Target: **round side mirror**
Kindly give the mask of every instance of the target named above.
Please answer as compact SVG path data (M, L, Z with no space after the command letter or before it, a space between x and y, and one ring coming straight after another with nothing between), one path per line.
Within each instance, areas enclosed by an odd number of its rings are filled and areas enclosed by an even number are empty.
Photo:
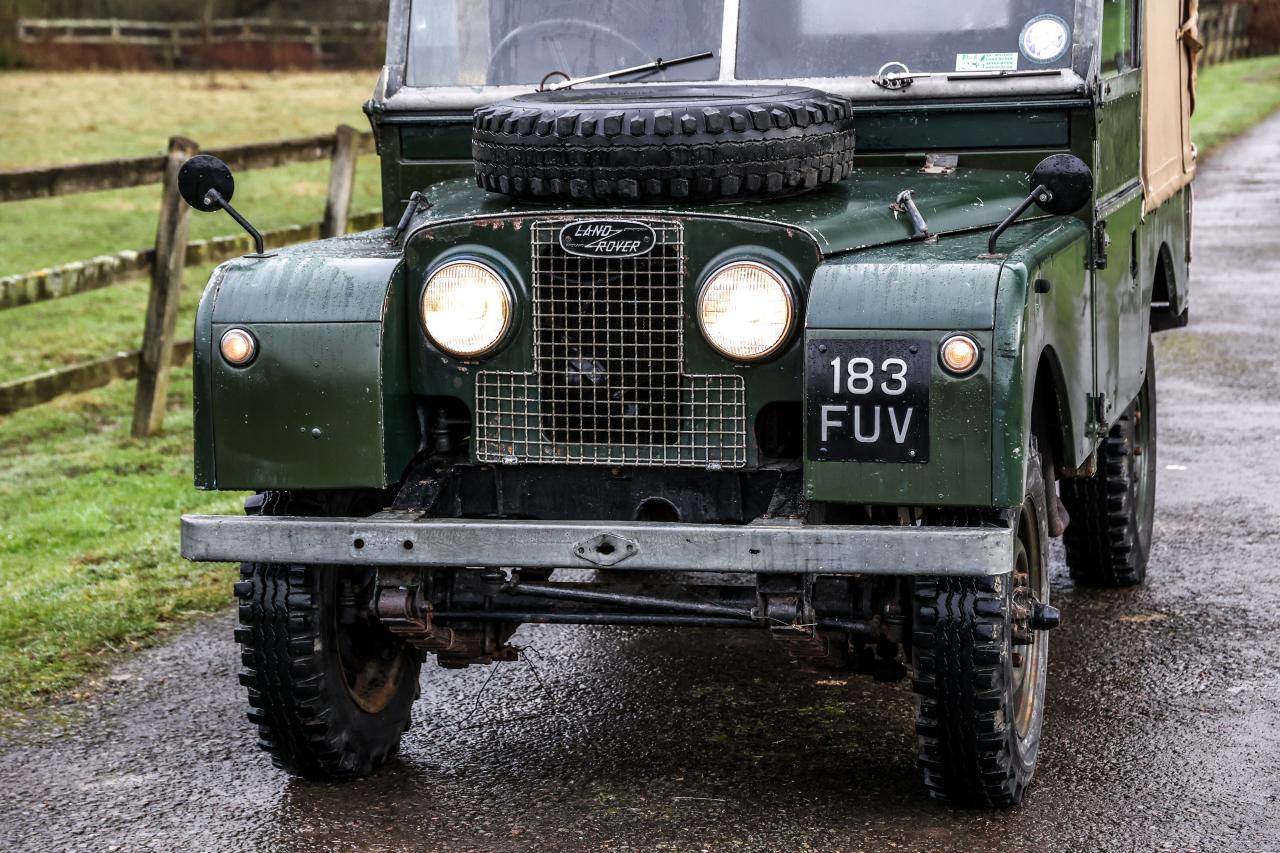
M213 212L220 209L220 205L206 201L210 191L216 191L224 202L230 202L234 194L235 185L234 178L228 166L221 160L210 155L200 154L188 159L179 172L178 183L179 192L188 205L202 212Z
M1094 190L1094 177L1088 165L1078 157L1070 154L1057 154L1044 159L1031 174L1030 187L1033 194L1042 186L1051 194L1047 199L1038 195L1036 201L1039 207L1047 213L1058 216L1074 214L1091 201Z

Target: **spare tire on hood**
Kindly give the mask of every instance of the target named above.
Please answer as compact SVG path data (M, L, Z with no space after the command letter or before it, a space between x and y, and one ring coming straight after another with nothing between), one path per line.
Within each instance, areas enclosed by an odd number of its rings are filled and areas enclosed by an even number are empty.
M667 86L649 85L543 92L519 96L478 109L474 114L472 147L477 183L487 190L526 199L548 201L666 203L765 199L791 195L843 180L852 170L854 142L850 100L809 88L772 86L691 85Z

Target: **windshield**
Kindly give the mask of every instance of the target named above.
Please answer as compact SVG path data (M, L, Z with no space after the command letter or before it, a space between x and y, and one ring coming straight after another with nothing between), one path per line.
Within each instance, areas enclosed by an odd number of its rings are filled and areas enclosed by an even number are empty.
M655 72L637 74L617 82L674 81L707 81L719 78L724 0L414 0L412 6L410 51L407 80L409 86L477 86L536 85L554 71L575 79L642 64L658 58L671 59L712 50L714 57Z
M637 73L611 82L711 81L724 78L741 80L870 77L892 62L918 73L1023 71L1071 68L1077 0L739 0L736 27L725 39L725 0L412 0L407 84L416 87L536 86L550 75L549 84L708 51L716 56L658 71ZM736 55L722 65L721 50L736 41Z
M743 79L873 76L888 62L901 63L914 72L999 71L1070 68L1076 0L803 0L741 0L736 77Z

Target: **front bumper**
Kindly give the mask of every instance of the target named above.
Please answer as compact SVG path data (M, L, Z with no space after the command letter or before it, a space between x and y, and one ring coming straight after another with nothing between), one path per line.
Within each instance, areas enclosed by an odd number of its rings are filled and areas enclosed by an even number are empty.
M184 516L182 520L182 555L193 561L288 563L338 565L552 569L607 568L620 571L736 572L763 574L988 576L1007 572L1013 562L1015 534L1012 526L971 528L860 526L820 526L781 523L735 526L673 523L432 519L413 513L385 513L368 518L325 518Z

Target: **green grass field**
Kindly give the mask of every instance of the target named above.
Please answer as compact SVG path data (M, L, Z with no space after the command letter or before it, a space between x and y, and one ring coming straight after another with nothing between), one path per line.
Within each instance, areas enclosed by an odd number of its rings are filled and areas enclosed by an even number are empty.
M1193 134L1201 155L1207 154L1254 125L1280 108L1280 55L1237 62L1210 68L1201 73L1196 115L1193 120Z
M14 72L0 75L0 170L162 153L170 135L189 136L207 148L331 132L339 123L368 127L360 106L373 90L374 73L272 74L62 74ZM0 205L0 277L153 244L160 196L158 185ZM0 382L139 346L148 284L141 280L70 299L43 303L0 315ZM262 230L318 220L323 216L329 164L315 163L238 174L236 205ZM378 158L363 157L358 165L355 211L380 207ZM198 295L212 267L189 269L179 329L190 329ZM235 225L222 215L193 215L192 240L236 233ZM279 114L282 98L290 105L286 114Z
M230 567L189 564L177 557L177 519L184 511L236 512L242 495L197 493L191 483L190 371L176 371L163 436L143 443L129 437L133 383L121 383L0 419L0 708L20 707L75 684L105 657L158 635L163 628L229 603ZM171 134L189 136L209 147L331 132L338 123L367 126L359 107L372 91L375 74L76 74L0 73L0 169L162 153ZM153 243L159 188L145 187L0 206L0 276ZM140 341L148 284L141 280L82 295L0 312L0 382L136 346ZM241 174L235 202L263 229L322 218L328 166L321 163ZM356 210L378 206L377 160L365 157L359 165ZM190 330L195 304L211 268L187 269L180 331ZM192 239L236 232L226 216L196 216Z
M191 486L190 372L175 372L164 435L143 443L128 437L133 383L121 383L0 419L0 709L19 707L71 686L112 653L155 637L159 629L229 604L230 567L186 564L177 557L177 519L183 511L235 512L241 496L197 493ZM373 74L264 75L260 74L56 74L0 73L0 169L161 152L169 135L189 135L207 147L327 132L340 122L364 126L359 107L373 87ZM153 238L158 189L149 188L0 206L0 276L148 244ZM147 296L144 280L0 313L0 381L138 346ZM1280 57L1214 68L1204 74L1195 135L1203 153L1212 149L1280 107ZM262 228L320 219L327 173L325 163L241 175L236 204ZM358 208L377 206L376 160L367 157L360 165ZM180 329L186 331L208 269L188 269ZM235 232L223 216L197 217L194 238Z
M242 497L220 493L197 493L191 485L190 371L175 371L164 435L144 442L129 437L133 384L121 383L0 419L0 707L23 706L44 693L72 685L105 654L145 641L159 629L227 604L232 572L228 567L187 564L176 556L177 520L183 511L236 512Z

